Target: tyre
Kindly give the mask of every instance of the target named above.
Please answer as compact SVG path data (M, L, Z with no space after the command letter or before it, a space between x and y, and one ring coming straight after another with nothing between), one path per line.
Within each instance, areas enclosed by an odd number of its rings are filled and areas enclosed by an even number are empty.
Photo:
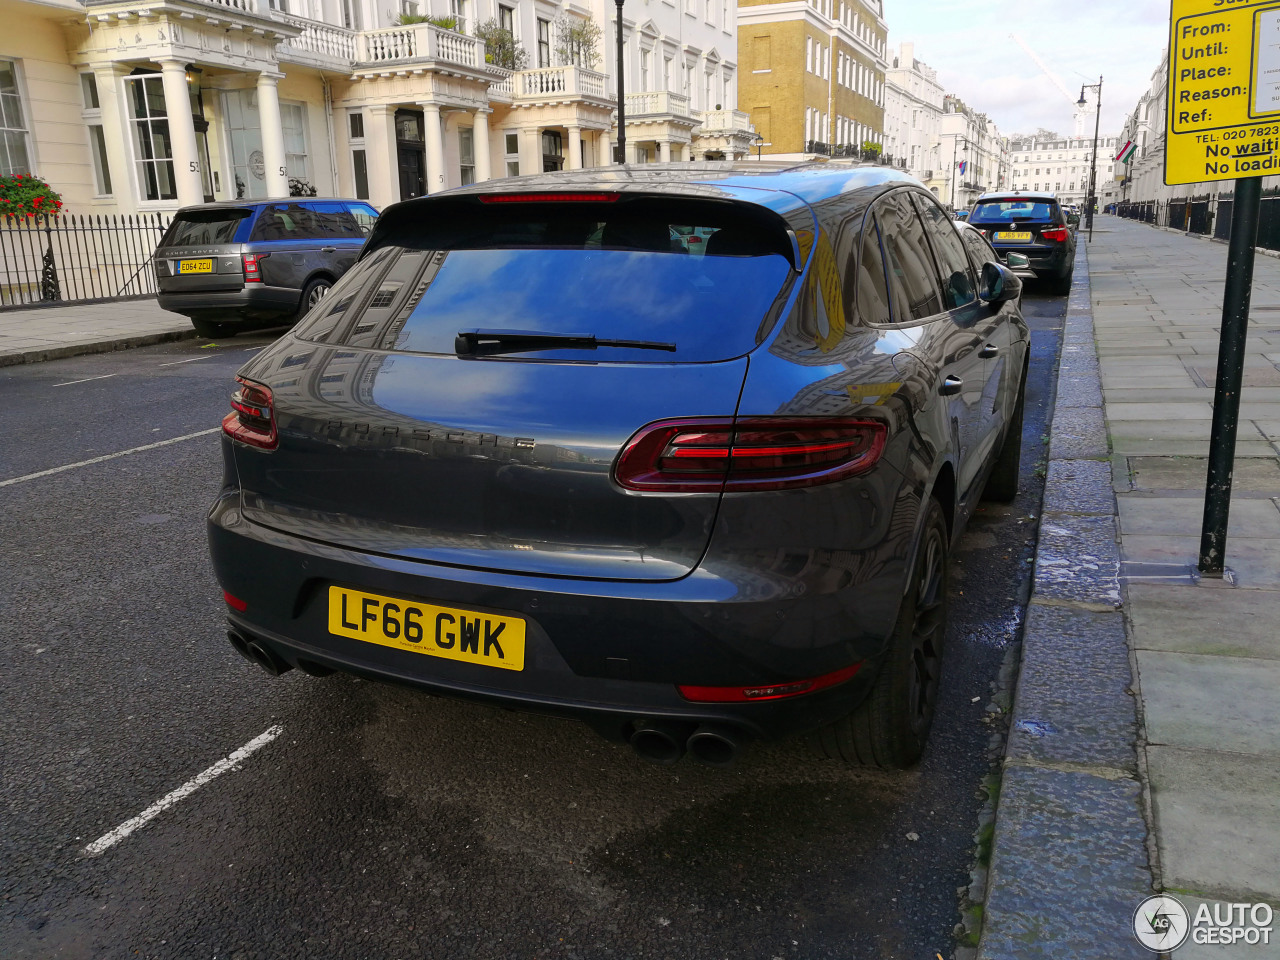
M1055 278L1052 283L1052 290L1055 295L1068 295L1071 289L1073 277L1073 270L1068 272L1065 276Z
M220 337L228 337L235 335L235 326L229 323L197 319L192 319L193 326L198 336L210 339Z
M317 278L310 281L304 289L300 301L299 309L295 319L300 319L308 313L328 292L332 285L332 281L327 278Z
M949 538L945 518L938 502L930 497L909 586L903 598L895 628L872 689L864 701L847 716L824 727L815 734L818 749L831 759L884 769L902 769L917 763L923 751L937 705L947 610Z
M1025 400L1025 384L1026 374L1024 370L1023 380L1019 387L1014 409L1007 428L1004 440L983 492L983 499L1009 504L1017 496L1020 476L1020 462Z

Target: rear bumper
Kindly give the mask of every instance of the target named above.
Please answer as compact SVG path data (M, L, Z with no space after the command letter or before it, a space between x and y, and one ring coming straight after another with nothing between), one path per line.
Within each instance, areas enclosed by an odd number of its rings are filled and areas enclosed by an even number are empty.
M753 738L776 738L812 729L848 713L866 695L896 616L896 602L862 604L852 595L862 591L900 597L898 571L825 593L807 591L796 599L745 600L719 576L695 574L675 582L604 581L506 574L404 560L315 543L249 522L240 513L238 490L228 488L209 514L208 533L215 572L223 588L248 604L244 612L230 612L229 621L242 635L262 643L292 666L317 665L441 694L585 720L600 731L624 737L632 722L643 719L723 723ZM526 622L525 669L510 671L385 647L331 634L327 626L328 587L330 583L476 611L521 616ZM824 675L856 663L864 664L850 681L819 692L787 699L741 703L693 703L681 697L676 684L711 686L761 685ZM797 624L802 625L808 643L797 643Z
M1058 243L1051 247L1036 245L1006 245L992 244L1004 261L1009 253L1017 253L1026 256L1030 262L1028 267L1014 270L1016 275L1027 278L1063 277L1072 271L1074 259L1074 249L1070 243Z
M298 310L301 294L299 290L252 283L238 290L185 292L161 291L158 295L159 306L163 309L191 317L229 322L268 319L290 314Z

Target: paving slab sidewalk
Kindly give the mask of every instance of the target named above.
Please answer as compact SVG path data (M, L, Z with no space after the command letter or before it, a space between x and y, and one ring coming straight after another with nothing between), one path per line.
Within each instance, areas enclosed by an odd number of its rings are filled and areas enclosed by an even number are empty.
M99 353L195 337L195 332L187 318L161 309L154 298L143 299L63 304L12 310L0 310L0 367L92 353Z
M1226 246L1103 215L1086 250L1083 238L1067 317L1035 579L998 809L979 956L987 960L1151 958L1131 933L1134 910L1148 892L1170 892L1194 914L1200 904L1268 902L1277 912L1269 944L1208 945L1187 940L1175 960L1275 960L1280 957L1280 390L1280 260L1257 257L1226 555L1230 576L1221 582L1196 575L1226 253Z

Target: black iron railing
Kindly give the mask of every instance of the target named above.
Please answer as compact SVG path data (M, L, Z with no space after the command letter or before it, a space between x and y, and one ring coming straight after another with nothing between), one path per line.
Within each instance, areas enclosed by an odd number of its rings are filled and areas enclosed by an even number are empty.
M156 293L155 274L150 266L152 255L170 220L162 214L120 215L83 215L65 214L58 217L22 218L0 217L0 308L44 303L119 298Z

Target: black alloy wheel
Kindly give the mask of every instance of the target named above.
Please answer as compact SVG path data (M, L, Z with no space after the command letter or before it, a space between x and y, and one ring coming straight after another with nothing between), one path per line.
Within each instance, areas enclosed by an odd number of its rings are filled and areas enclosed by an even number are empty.
M298 319L304 316L322 300L332 286L332 282L326 278L316 278L309 282L305 288L302 295L298 315Z
M816 740L820 752L848 763L890 769L903 769L916 763L922 755L936 710L940 687L942 655L947 618L949 534L940 504L931 497L925 508L926 513L911 580L901 605L898 620L874 685L864 701L847 716L817 731Z

